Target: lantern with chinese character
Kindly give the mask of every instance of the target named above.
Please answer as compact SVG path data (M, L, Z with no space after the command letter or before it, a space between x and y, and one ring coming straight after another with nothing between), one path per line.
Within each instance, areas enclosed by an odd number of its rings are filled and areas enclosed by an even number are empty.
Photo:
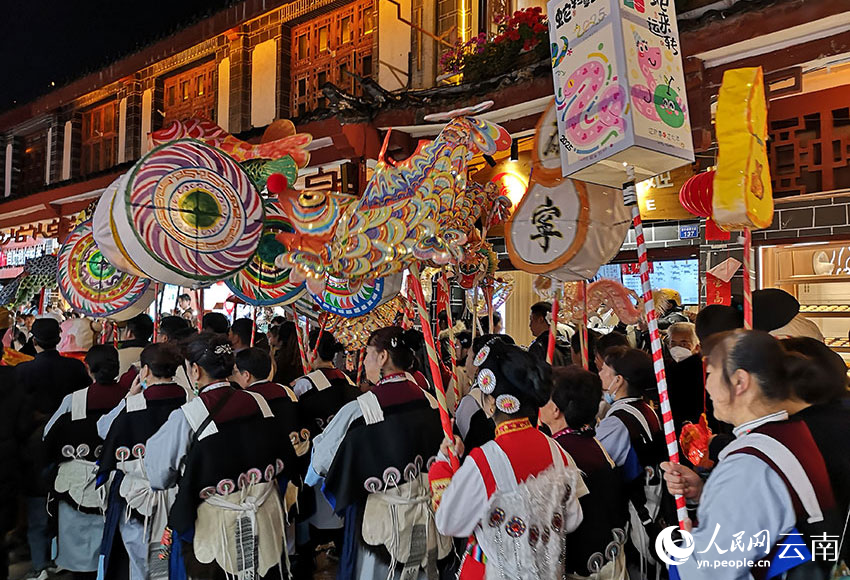
M670 0L651 2L622 2L618 0L549 0L548 8L561 162L563 175L608 186L619 187L627 180L624 165L633 165L638 182L694 161L693 150L674 5Z
M554 114L554 107L550 107L543 115L537 127L534 148L538 152L534 159L528 191L508 220L505 237L510 258L514 265L523 270L548 276L563 281L588 279L594 276L601 265L611 260L619 250L630 226L630 215L619 190L580 182L569 179L554 179L546 173L542 183L537 178L538 170L559 153L542 145L551 139L557 128L546 118Z

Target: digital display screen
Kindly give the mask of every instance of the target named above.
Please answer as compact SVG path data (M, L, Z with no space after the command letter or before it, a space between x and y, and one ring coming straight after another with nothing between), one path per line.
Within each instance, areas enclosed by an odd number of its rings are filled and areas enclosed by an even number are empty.
M676 290L682 297L682 305L699 305L699 269L698 258L681 260L659 261L649 263L651 288L655 290L665 288ZM599 269L597 277L612 279L617 281L638 294L642 294L641 283L639 273L639 264L606 264Z

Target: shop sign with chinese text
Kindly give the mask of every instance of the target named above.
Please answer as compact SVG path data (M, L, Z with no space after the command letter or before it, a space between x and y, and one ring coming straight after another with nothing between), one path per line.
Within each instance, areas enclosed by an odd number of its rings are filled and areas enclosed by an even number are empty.
M672 0L551 0L548 5L554 86L556 100L562 170L564 176L618 188L625 181L623 163L634 166L638 182L694 161L693 149L675 11Z

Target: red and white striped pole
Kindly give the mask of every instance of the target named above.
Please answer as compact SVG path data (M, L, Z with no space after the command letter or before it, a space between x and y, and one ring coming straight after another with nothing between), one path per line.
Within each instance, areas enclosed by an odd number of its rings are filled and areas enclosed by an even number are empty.
M642 300L650 334L652 355L662 413L663 428L670 462L679 464L679 455L677 441L667 388L661 341L650 283L646 244L637 199L633 166L626 166L628 182L623 185L624 204L631 207L633 224L635 230L640 270L640 276L642 288ZM685 498L681 495L676 495L675 500L680 528L685 530L685 521L687 517L687 512Z
M555 280L552 281L555 286L554 299L551 308L550 330L547 348L547 363L551 365L553 361L555 348L557 337L557 328L561 295L562 282Z
M450 441L454 441L454 436L439 364L439 360L434 339L427 307L421 285L418 264L415 262L409 266L410 272L409 280L416 298L416 304L421 324L428 360L435 389L435 397L437 401L441 422L445 437ZM456 455L450 449L449 458L451 467L454 472L459 468L459 461Z
M743 288L744 318L744 328L749 330L753 328L752 323L753 318L752 301L753 277L754 277L751 230L747 227L743 232L743 267L744 271Z
M460 396L454 350L455 346L455 338L453 324L453 319L451 309L451 293L447 275L445 269L442 270L438 283L446 297L447 305L446 310L448 331L450 342L452 346L452 350L450 358L450 369L454 395L454 408L450 411L454 412L460 400Z
M583 279L581 283L582 301L582 316L581 333L580 337L581 341L581 357L582 365L585 370L589 370L588 320L587 299L587 281Z

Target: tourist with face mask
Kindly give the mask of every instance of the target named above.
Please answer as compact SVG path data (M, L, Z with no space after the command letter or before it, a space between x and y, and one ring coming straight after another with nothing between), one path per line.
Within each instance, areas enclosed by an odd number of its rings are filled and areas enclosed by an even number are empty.
M672 359L677 363L691 356L697 350L699 343L695 330L695 324L688 322L675 322L669 326L666 333L665 342L669 353Z
M675 521L675 512L669 497L664 493L659 465L666 457L665 440L659 417L647 402L657 390L652 359L645 351L626 347L613 347L605 351L605 360L599 373L603 389L603 397L610 407L596 428L597 437L618 467L622 467L627 487L631 525L631 546L641 558L632 558L632 564L639 560L641 571L652 566L655 558L652 542L664 522Z
M825 460L805 420L788 420L788 409L797 405L794 385L802 374L817 376L816 359L786 352L777 340L764 332L739 330L718 335L703 346L707 361L706 386L718 419L734 425L734 441L725 447L706 483L690 469L664 462L665 477L670 493L683 494L689 502L698 504L696 525L691 529L695 550L686 560L671 570L671 578L679 577L685 580L740 580L771 577L783 573L786 580L817 580L827 578L834 562L822 557L813 561L804 554L797 556L800 545L811 547L813 539L824 535L840 538L846 514L837 509L834 492ZM715 560L743 560L754 565L734 568L715 566ZM737 547L733 557L718 552L714 545L728 551L730 545ZM735 544L735 533L744 540Z

